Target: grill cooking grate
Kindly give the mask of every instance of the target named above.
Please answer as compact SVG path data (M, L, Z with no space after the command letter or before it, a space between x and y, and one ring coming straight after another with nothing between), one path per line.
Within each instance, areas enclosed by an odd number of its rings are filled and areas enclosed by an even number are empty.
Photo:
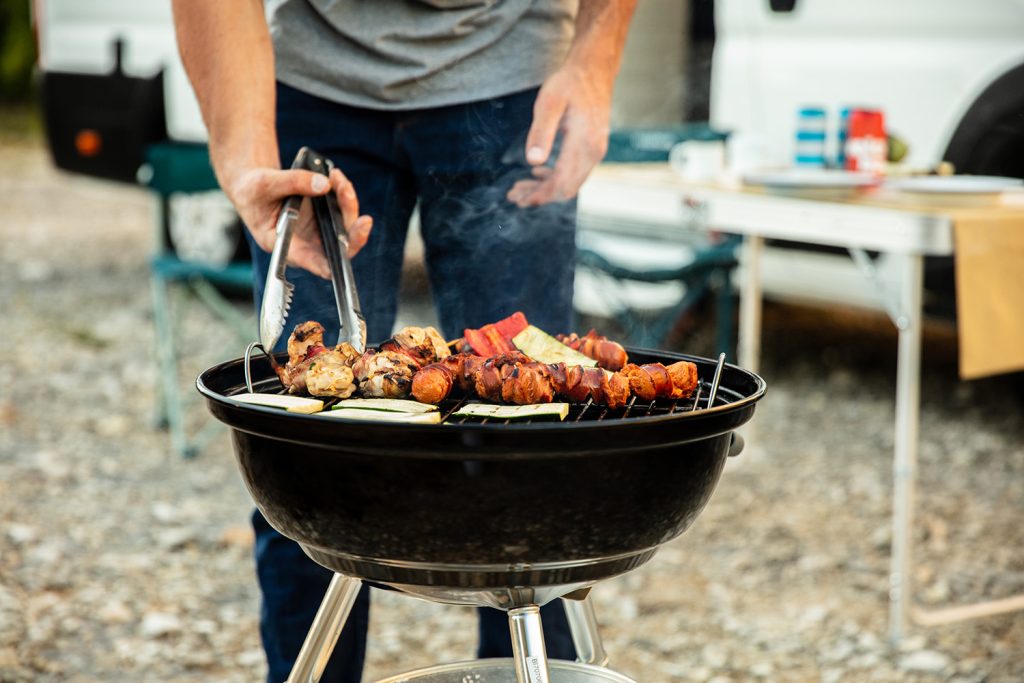
M625 407L610 410L607 406L595 404L591 399L584 403L571 403L565 422L581 422L615 420L671 414L677 412L691 411L708 407L706 398L702 399L702 395L707 397L703 381L691 397L673 400L664 399L647 402L638 400L636 396L632 396ZM534 421L527 419L508 419L478 418L462 416L452 417L452 413L456 411L468 402L468 398L446 400L440 407L443 417L442 421L451 424L493 424L528 423ZM719 406L722 402L716 400L715 404Z
M718 395L718 386L725 360L725 353L720 353L711 382L699 378L697 387L691 396L680 399L659 399L649 402L638 401L636 396L632 396L625 407L612 409L603 405L595 404L591 398L584 403L571 403L565 422L584 422L628 419L694 411L727 404L729 400L722 400ZM507 419L484 417L461 416L453 417L453 413L470 401L470 395L458 398L444 400L439 406L442 417L441 423L448 424L527 424L535 421L528 418ZM250 373L249 360L253 349L263 347L255 341L246 350L244 367L246 378L246 389L251 392L255 390ZM325 411L332 409L339 399L322 397ZM269 382L275 385L274 393L285 393L275 376L258 384ZM543 421L551 421L550 417Z
M626 419L673 414L709 408L708 400L710 383L702 380L693 394L689 397L675 400L659 399L649 402L638 400L636 396L631 397L627 405L621 408L612 409L589 400L584 403L570 403L569 412L564 422L584 422ZM464 416L453 417L452 413L471 401L471 397L466 397L447 399L439 405L443 423L452 424L527 424L535 421L530 419L498 419L486 417L481 418ZM333 398L323 398L325 411L331 409L340 399ZM729 402L720 396L714 400L714 405L723 405ZM275 392L284 393L278 386ZM549 417L543 421L552 421Z

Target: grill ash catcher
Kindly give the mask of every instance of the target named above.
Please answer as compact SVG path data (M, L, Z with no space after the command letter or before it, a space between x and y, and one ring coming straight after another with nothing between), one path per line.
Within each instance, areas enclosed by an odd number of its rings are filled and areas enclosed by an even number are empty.
M441 424L411 424L340 420L325 414L296 414L232 399L244 392L279 393L283 390L274 368L285 355L252 355L253 343L244 357L211 367L196 382L213 416L229 426L240 473L255 503L271 525L299 544L308 556L335 574L286 683L318 683L363 580L433 601L501 609L509 615L514 657L439 665L385 679L378 683L633 683L609 668L588 594L593 584L639 567L695 521L717 485L727 457L738 454L744 445L734 431L749 420L767 389L763 380L747 370L716 360L662 351L627 349L632 363L689 361L698 365L699 387L691 398L645 402L633 398L624 408L574 403L565 421L473 420L452 415L467 399L448 399L440 405ZM324 241L340 253L329 257L342 322L342 340L365 339L337 208L325 201L316 212ZM280 283L267 320L261 315L261 348L271 350L283 330L291 288L282 275L291 223L298 216L298 206L284 207L295 214L279 223L280 259L272 259L269 277ZM557 598L563 601L579 661L573 662L546 659L539 607ZM308 150L302 150L328 174L327 160Z

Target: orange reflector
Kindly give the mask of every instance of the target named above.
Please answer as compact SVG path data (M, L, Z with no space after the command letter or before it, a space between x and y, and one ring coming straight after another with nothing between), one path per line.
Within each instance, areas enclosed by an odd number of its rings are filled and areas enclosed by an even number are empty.
M85 129L78 132L75 138L75 148L80 155L86 157L91 157L96 155L100 152L102 145L102 139L100 135L96 130L90 129Z

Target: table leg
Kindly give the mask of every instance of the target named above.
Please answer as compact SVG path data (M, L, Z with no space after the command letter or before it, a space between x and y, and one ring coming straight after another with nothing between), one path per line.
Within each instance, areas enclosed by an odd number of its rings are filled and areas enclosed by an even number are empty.
M759 371L761 344L762 308L761 259L764 247L764 238L758 235L744 235L740 257L742 278L739 301L739 324L737 334L737 359L727 359L755 373ZM755 419L753 419L738 430L746 443L746 458L729 458L729 466L737 466L742 462L752 462L760 451L757 447Z
M740 314L738 336L738 360L740 365L753 372L758 372L761 342L762 293L761 286L761 258L765 241L760 235L746 235L744 239L741 254L742 273L743 277L740 294Z
M894 644L898 644L906 629L912 598L912 570L914 494L919 433L920 407L921 331L923 276L923 257L916 254L908 254L903 257L901 272L900 316L897 321L899 333L895 422L895 444L893 478L893 523L890 575L890 618L889 639Z

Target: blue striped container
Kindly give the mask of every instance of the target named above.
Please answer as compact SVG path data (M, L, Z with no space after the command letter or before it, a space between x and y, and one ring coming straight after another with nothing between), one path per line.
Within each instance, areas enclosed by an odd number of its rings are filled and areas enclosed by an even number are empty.
M796 143L794 161L797 167L812 168L824 168L826 164L826 110L822 107L806 106L798 109L798 122L796 132Z
M841 169L845 168L846 164L846 143L848 138L850 113L853 107L843 107L840 112L840 117L837 135L836 166Z

